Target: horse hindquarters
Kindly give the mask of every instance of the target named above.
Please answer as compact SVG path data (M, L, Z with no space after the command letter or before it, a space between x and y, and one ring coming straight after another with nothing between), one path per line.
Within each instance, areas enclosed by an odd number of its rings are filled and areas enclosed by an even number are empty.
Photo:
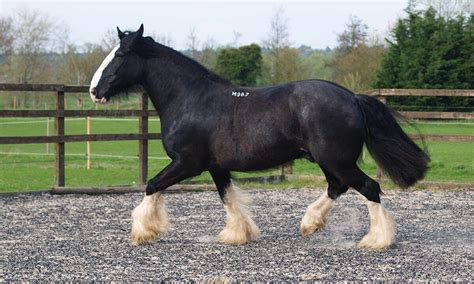
M332 112L323 113L326 117L319 117L313 121L324 122L316 125L314 132L309 135L309 147L312 155L325 173L328 184L328 191L314 203L308 207L307 212L302 221L301 228L303 235L311 234L316 229L323 227L324 222L335 199L346 191L348 187L352 187L368 199L368 207L370 215L371 225L368 233L359 244L360 247L375 249L386 249L393 243L395 236L395 224L392 216L380 203L380 185L361 171L357 165L357 160L361 153L363 144L365 140L365 125L364 116L355 100L349 101L332 101L333 105L339 103L340 113Z

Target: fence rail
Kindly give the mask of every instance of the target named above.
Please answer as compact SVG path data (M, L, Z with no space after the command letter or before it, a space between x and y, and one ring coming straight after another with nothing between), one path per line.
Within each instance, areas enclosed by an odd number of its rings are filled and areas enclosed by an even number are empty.
M130 110L65 110L65 96L69 93L88 93L89 86L75 86L52 84L0 84L0 95L6 91L47 92L54 92L55 110L0 110L0 117L54 117L54 136L0 136L0 144L50 143L55 143L55 187L65 187L65 143L89 141L112 141L135 140L139 142L138 158L139 164L138 177L141 184L146 183L148 172L148 139L161 139L161 133L148 133L148 118L159 115L154 111L148 110L148 96L140 89L133 90L142 94L138 96L138 109ZM65 135L65 117L138 117L139 133L109 134ZM377 89L365 92L365 94L378 97L384 103L389 96L451 96L474 97L474 90L406 89ZM409 111L400 113L409 118L424 119L474 119L474 113L458 112L429 112ZM474 136L462 135L423 135L423 139L437 141L465 141L470 142L474 141ZM420 139L421 135L411 135L415 139ZM282 175L286 172L282 168Z
M0 117L53 117L57 116L70 117L114 117L147 116L158 116L157 111L147 110L140 110L135 110L2 110L0 113Z
M139 144L138 162L139 162L138 179L140 184L146 184L148 168L148 140L161 138L160 133L148 133L148 116L157 116L156 112L148 110L148 98L147 94L143 92L138 98L138 103L139 109L135 110L65 110L65 95L68 93L88 93L89 86L72 86L52 84L0 84L0 91L54 92L54 98L55 110L0 110L0 117L54 117L54 136L18 136L10 137L4 136L0 137L0 144L50 143L55 143L55 187L65 187L65 143L73 142L94 141L113 141L138 140ZM139 121L139 128L138 133L110 134L66 135L65 134L65 117L126 117L138 117ZM134 91L141 91L139 88Z
M474 90L470 89L375 89L373 90L368 90L363 93L372 96L384 97L393 96L443 96L466 97L474 97Z

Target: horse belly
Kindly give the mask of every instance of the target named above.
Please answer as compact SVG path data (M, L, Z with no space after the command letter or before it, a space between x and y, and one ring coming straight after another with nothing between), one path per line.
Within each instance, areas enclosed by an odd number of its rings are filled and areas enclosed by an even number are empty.
M214 153L215 161L220 167L230 170L237 171L251 171L262 170L278 166L301 156L301 152L296 142L288 139L283 135L268 130L263 133L241 133L241 135L235 135L230 139L223 141L216 141Z

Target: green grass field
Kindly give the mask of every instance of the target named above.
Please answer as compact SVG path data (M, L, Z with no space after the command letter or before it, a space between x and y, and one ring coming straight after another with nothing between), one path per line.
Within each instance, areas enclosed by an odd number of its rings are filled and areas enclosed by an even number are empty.
M66 186L95 186L128 185L137 183L138 177L138 141L121 141L119 142L92 142L92 169L86 170L86 142L66 143ZM53 187L54 170L53 166L54 156L54 145L49 145L49 153L46 144L18 144L16 145L0 145L0 191L24 191L46 189ZM474 182L474 144L467 142L426 142L427 146L432 158L431 168L425 180L435 181ZM0 136L25 136L46 135L47 127L47 120L43 118L35 119L0 119ZM451 134L474 135L474 122L440 122L419 122L415 125L425 134ZM138 131L138 123L136 119L101 119L97 118L92 120L92 133L98 134L105 133L132 133ZM151 141L149 145L149 174L153 175L162 169L169 161L163 149L160 141ZM305 160L297 160L294 166L294 173L305 175L323 175L318 166ZM66 134L86 134L86 120L82 119L66 119ZM367 153L364 159L360 164L362 169L370 175L374 176L376 170L374 162ZM238 177L266 175L279 173L279 169L253 173L233 173ZM160 132L159 121L152 118L149 124L151 132ZM191 180L195 182L211 182L209 174L205 173ZM52 119L49 126L52 132L53 126ZM414 132L408 127L407 132Z

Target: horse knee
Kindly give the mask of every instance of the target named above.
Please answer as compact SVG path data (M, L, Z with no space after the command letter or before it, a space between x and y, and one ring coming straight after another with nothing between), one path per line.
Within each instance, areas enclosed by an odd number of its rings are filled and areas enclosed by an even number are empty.
M378 203L380 203L380 197L381 191L379 183L374 180L370 179L367 179L365 183L362 187L358 188L355 189L370 201Z
M327 193L330 198L334 200L338 198L338 197L346 192L348 192L347 191L349 187L344 185L335 186L331 186L331 184L328 188L328 192Z

